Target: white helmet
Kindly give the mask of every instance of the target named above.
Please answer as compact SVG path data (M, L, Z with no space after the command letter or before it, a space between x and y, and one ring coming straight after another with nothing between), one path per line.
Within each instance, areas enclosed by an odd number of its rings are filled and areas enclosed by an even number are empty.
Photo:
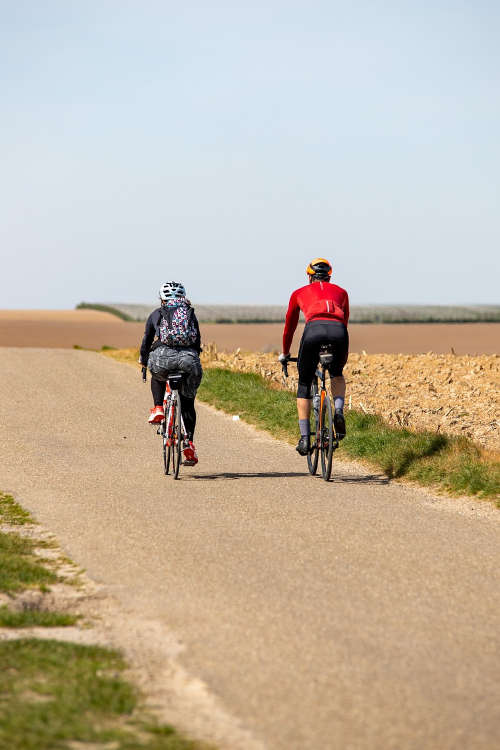
M186 293L185 287L181 283L172 281L173 282L167 282L163 284L159 291L159 296L161 301L164 302L169 300L176 299L181 297L185 297Z

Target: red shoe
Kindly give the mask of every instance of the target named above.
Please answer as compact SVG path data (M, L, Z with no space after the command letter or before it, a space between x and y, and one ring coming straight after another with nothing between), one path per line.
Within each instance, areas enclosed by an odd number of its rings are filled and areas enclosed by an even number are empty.
M156 424L162 422L164 418L164 411L163 406L158 405L151 409L150 410L150 415L147 421L151 424Z
M183 464L186 466L193 466L198 463L198 459L195 447L192 441L187 441L184 448L183 453Z

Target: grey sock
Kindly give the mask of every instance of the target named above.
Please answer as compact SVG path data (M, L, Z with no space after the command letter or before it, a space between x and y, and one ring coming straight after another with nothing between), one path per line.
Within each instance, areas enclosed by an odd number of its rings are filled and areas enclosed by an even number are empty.
M309 436L310 432L310 426L309 419L299 419L299 428L301 437L308 436Z
M335 410L337 411L338 410L343 411L344 407L344 398L342 397L335 397L334 402Z

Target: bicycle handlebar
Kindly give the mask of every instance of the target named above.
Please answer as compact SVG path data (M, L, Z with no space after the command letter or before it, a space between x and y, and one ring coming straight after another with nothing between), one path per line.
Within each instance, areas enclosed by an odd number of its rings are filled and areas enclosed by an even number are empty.
M146 383L147 375L147 370L146 366L142 366L142 379L144 383Z

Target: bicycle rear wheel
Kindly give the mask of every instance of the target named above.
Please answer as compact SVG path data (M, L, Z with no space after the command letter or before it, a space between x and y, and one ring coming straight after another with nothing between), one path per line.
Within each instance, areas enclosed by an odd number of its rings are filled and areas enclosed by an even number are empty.
M176 391L174 401L174 413L172 423L172 433L173 437L172 442L172 471L174 479L178 479L181 460L182 441L181 418L181 411L180 396L178 391Z
M334 446L334 434L333 415L331 403L329 396L325 394L322 406L321 415L321 455L322 475L324 480L329 481L331 475L332 461Z
M317 470L319 455L320 440L319 431L319 406L317 403L319 397L317 381L313 383L312 390L312 407L310 420L312 424L311 437L314 441L314 446L311 453L307 455L308 468L311 475L315 475Z

